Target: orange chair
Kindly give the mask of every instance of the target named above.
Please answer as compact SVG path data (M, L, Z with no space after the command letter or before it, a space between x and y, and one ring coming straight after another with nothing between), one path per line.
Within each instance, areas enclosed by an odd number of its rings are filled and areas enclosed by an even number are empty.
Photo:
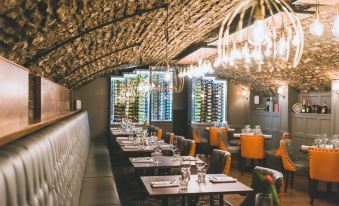
M210 146L214 147L218 147L219 146L218 137L218 132L220 131L224 131L227 136L228 129L227 131L227 128L221 128L211 127L210 130Z
M281 147L279 143L279 147L274 151L274 157L281 157ZM291 133L285 132L284 132L281 138L281 140L290 139L291 139L290 134Z
M194 140L196 144L200 144L201 140L201 137L197 134L196 129L192 126L191 130L192 134L192 140Z
M158 140L161 140L162 138L162 136L163 132L161 128L157 128L156 131L156 135Z
M244 170L243 165L244 167L244 158L254 160L259 160L263 161L263 165L265 166L265 158L264 141L264 137L261 135L255 136L251 136L243 135L241 136L240 137L240 152L241 162L240 160L241 168L241 174L243 175Z
M294 175L296 173L307 174L309 169L308 162L302 160L298 160L297 157L293 156L291 152L292 151L291 140L289 139L285 139L280 141L280 147L282 163L283 167L283 171L285 178L285 187L284 192L286 193L288 187L289 179L291 176L290 184L291 189L293 187Z
M169 143L173 143L174 139L174 133L166 132L164 139L165 142L171 144Z
M308 150L309 158L309 163L310 189L311 205L313 204L317 191L318 181L320 181L330 183L339 183L339 177L338 173L339 169L339 149L327 149L315 148L311 148ZM339 190L338 192L338 198L339 196Z

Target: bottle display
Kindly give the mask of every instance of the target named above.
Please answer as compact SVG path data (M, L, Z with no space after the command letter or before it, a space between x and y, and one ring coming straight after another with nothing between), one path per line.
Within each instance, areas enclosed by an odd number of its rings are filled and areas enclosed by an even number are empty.
M326 101L324 101L321 111L322 114L327 114L328 112L328 107L325 105L327 104Z
M121 102L122 90L125 84L125 82L124 78L112 78L111 81L111 93L112 91L111 100L112 104L110 105L111 107L111 124L120 123L125 114L125 104L123 104L122 100Z
M225 121L225 105L226 85L226 81L220 81L213 78L198 78L196 79L192 79L192 122L197 123L223 122Z
M166 82L164 79L165 73L163 72L158 72L154 74L153 73L152 86L153 84L155 88L159 88L161 89L152 90L151 99L151 117L152 121L171 121L172 119L172 102L173 96L172 89L171 84L172 86L172 82Z
M303 99L302 108L301 113L306 113L306 106L305 99Z

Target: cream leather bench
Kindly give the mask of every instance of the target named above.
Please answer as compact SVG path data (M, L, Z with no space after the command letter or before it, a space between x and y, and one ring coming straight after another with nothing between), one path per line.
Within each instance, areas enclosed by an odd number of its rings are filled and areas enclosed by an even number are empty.
M91 142L89 129L87 112L81 112L67 119L52 125L28 136L6 145L0 149L0 205L17 206L24 206L28 205L37 206L69 206L78 205L81 190L85 191L85 188L81 189ZM111 192L112 196L117 195L113 175L111 175L111 184L114 184L115 191ZM116 204L121 204L118 200Z

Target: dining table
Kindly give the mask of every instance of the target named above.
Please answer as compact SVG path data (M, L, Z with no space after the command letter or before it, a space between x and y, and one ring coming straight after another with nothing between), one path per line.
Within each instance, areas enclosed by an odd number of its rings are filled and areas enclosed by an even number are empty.
M176 159L172 156L157 156L159 157L133 157L129 158L129 160L135 169L165 169L176 168L180 167L180 159ZM191 165L191 166L195 166L196 158L195 158L191 156L182 156L179 158L183 158L184 161L189 161ZM157 164L156 159L157 158L158 158L159 162Z
M161 199L163 206L168 206L168 199L171 197L182 197L181 205L185 205L185 198L191 196L214 195L218 195L219 199L219 205L224 205L223 195L228 194L236 194L245 195L254 190L249 187L235 179L229 182L215 182L211 181L215 178L225 177L229 177L223 174L206 174L206 181L203 183L199 183L197 175L191 175L189 183L187 188L183 189L179 186L179 175L159 176L142 176L141 179L142 183L147 191L148 195L152 197L156 197ZM174 183L167 187L154 187L154 182L162 182L167 181Z
M234 136L236 138L240 138L240 136L245 135L249 136L253 136L256 134L252 133L234 133L233 137ZM274 137L272 135L268 134L263 134L261 135L265 138L263 139L271 139Z

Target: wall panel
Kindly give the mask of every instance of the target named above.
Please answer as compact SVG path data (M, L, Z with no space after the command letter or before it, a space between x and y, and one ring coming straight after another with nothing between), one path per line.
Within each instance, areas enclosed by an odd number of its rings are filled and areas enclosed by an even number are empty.
M0 132L1 136L11 132L28 124L29 117L28 112L28 93L29 89L28 82L28 71L22 67L1 57L0 58L0 121Z

